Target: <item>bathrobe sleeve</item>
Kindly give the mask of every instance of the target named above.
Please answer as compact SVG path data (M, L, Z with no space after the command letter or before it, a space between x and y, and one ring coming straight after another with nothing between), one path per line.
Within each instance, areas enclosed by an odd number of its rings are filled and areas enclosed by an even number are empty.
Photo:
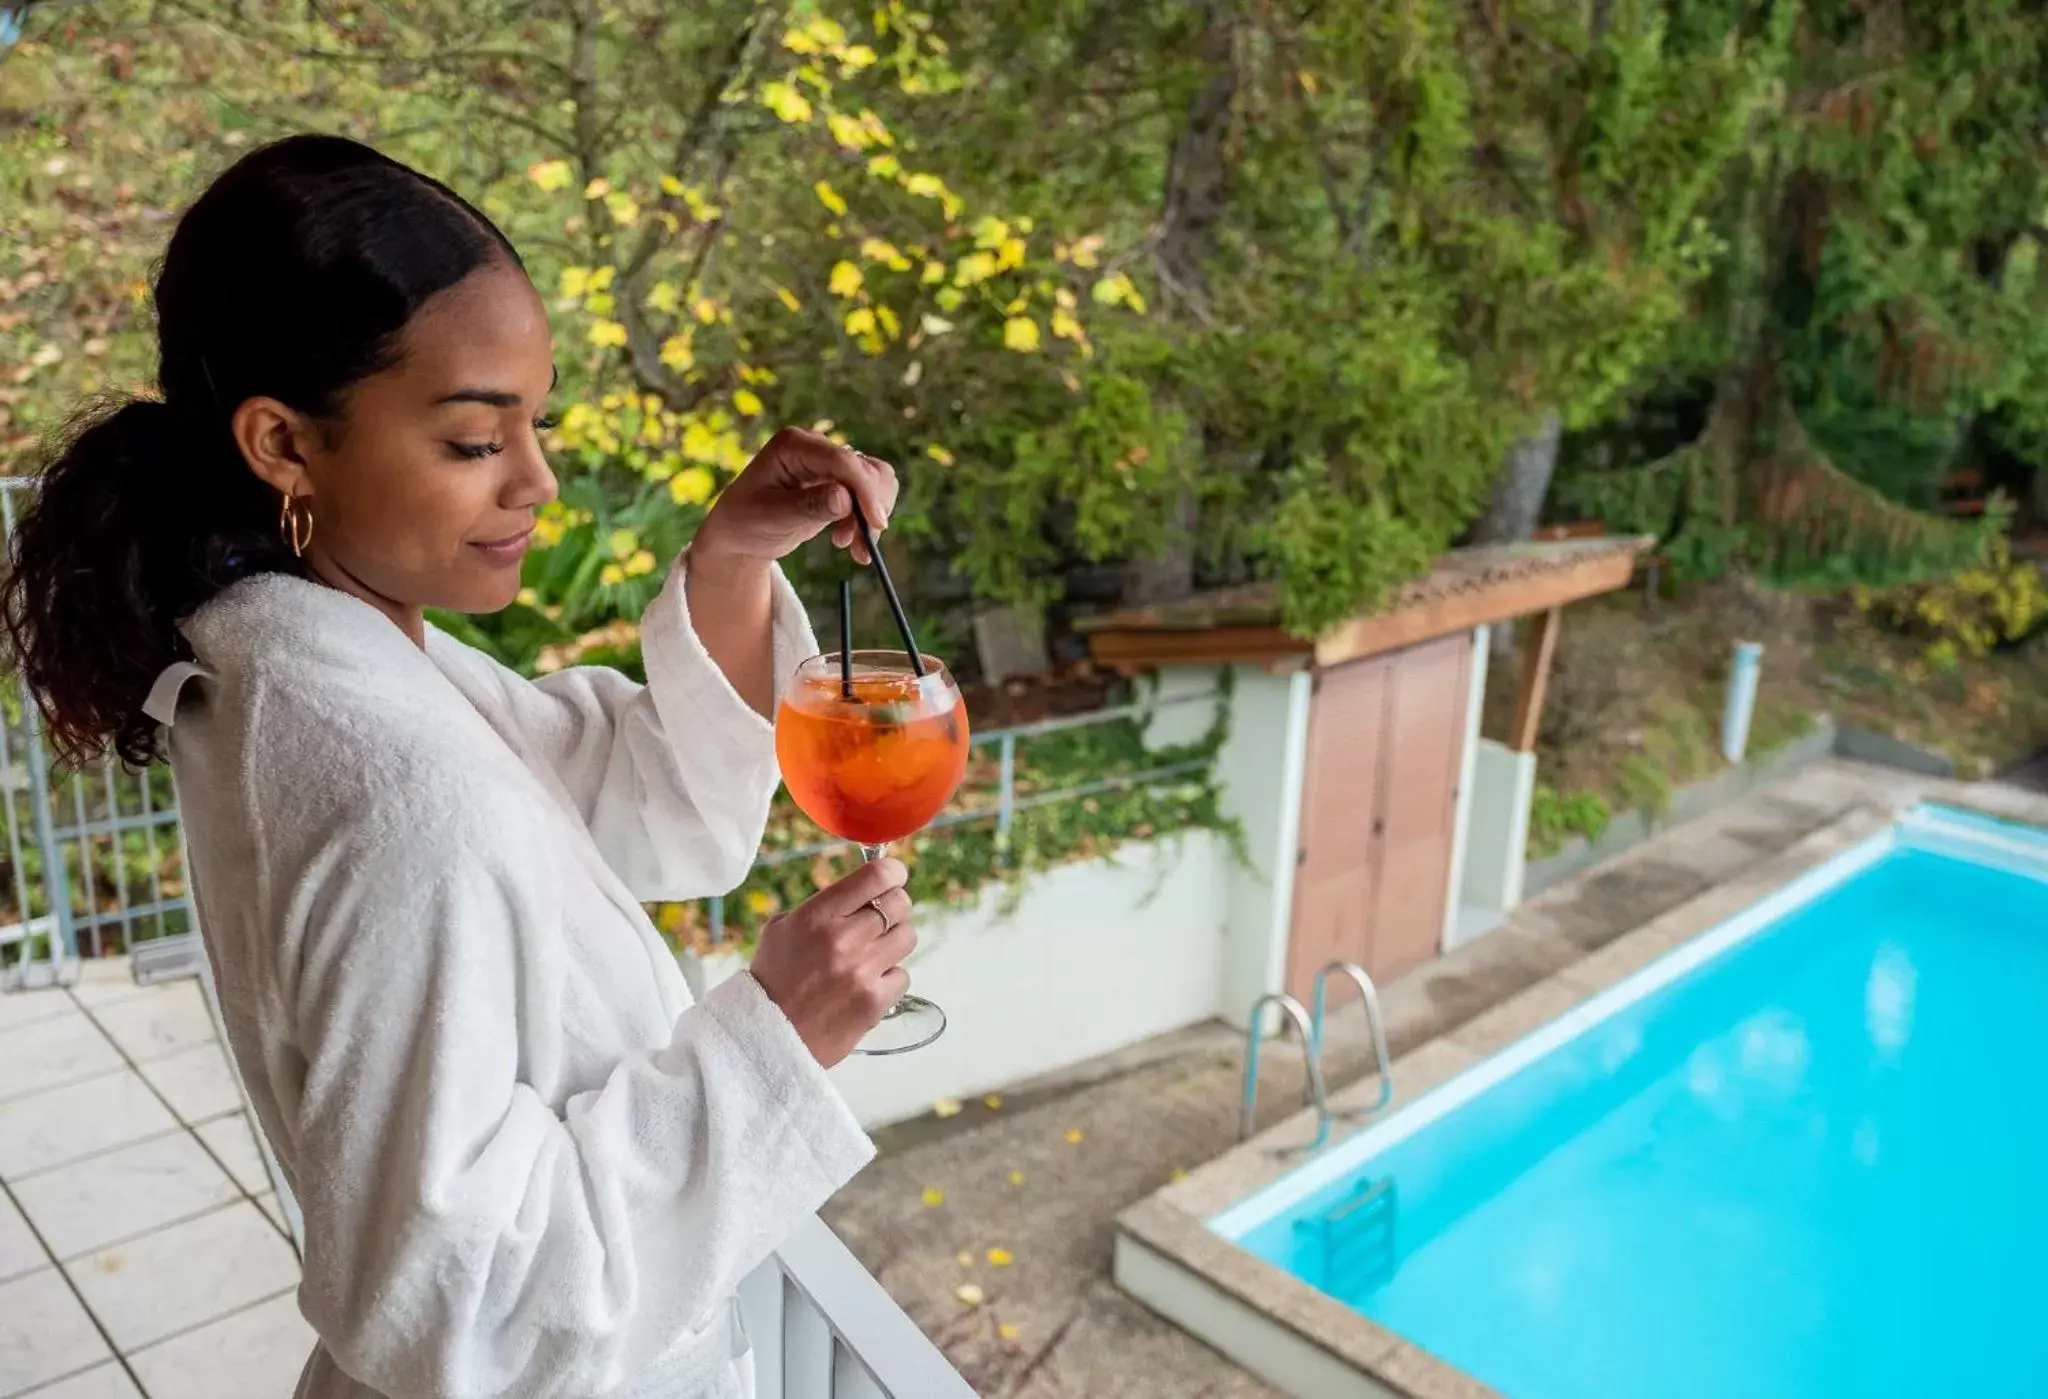
M691 898L725 892L742 881L756 853L778 777L771 722L740 698L698 638L687 611L686 554L642 617L640 634L648 683L643 687L609 667L573 667L528 683L505 671L506 695L514 720L578 805L605 860L642 902ZM777 700L798 664L817 650L805 610L779 569L774 570L772 638Z
M299 928L290 995L307 1065L297 1126L298 1184L309 1229L301 1307L342 1369L391 1399L610 1394L689 1334L724 1324L724 1307L741 1279L872 1156L872 1146L791 1025L747 973L729 980L679 1017L666 1046L630 1057L558 1114L520 1079L519 1024L524 1016L574 1016L565 969L546 960L564 894L538 823L482 776L423 771L385 791L375 820L348 824L295 879L286 921Z

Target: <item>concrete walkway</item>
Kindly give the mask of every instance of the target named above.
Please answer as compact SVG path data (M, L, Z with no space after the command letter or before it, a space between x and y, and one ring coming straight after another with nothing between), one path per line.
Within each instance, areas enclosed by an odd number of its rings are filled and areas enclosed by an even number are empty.
M299 1268L196 979L137 987L124 958L86 962L80 983L68 989L0 994L0 1399L280 1399L291 1394L314 1339L294 1301Z
M987 1399L1268 1399L1274 1392L1119 1291L1109 1278L1113 1221L1121 1210L1235 1144L1243 1057L1243 1036L1212 1024L1049 1081L888 1130L883 1155L825 1211L833 1227ZM1459 1026L1643 923L1764 862L1856 806L1905 804L1922 793L1955 794L1962 788L1827 760L1813 764L1693 823L1672 829L1526 904L1499 928L1383 989L1391 1048L1396 1057ZM1261 1127L1299 1109L1304 1071L1289 1040L1262 1054ZM1332 1015L1327 1067L1334 1087L1365 1073L1370 1053L1356 1006Z

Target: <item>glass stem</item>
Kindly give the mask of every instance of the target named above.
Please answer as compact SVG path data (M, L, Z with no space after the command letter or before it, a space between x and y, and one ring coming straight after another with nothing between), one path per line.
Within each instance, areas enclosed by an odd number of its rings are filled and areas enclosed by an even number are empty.
M871 863L885 855L887 848L887 843L875 844L858 843L858 847L863 863ZM882 1019L886 1020L900 1015L904 1011L901 1000L884 1012Z

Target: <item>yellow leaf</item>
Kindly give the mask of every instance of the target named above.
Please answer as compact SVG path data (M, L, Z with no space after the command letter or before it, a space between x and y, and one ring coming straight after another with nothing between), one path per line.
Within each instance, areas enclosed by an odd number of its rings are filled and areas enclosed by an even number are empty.
M1025 259L1027 248L1025 240L1018 238L1004 239L998 250L997 264L1000 269L1007 269L1021 266Z
M610 181L602 177L597 177L590 180L586 185L584 191L584 196L587 201L595 201L603 198L612 191Z
M536 608L539 603L539 596L536 590L530 587L520 589L515 599L520 605L530 608Z
M869 159L866 168L870 175L877 178L894 178L900 171L900 163L897 157L892 154L879 154Z
M715 486L715 481L711 472L703 466L690 466L677 473L669 482L669 491L672 498L678 505L696 505L708 500Z
M927 173L912 173L904 180L903 186L908 193L918 197L943 199L947 192L945 185L938 177Z
M660 360L665 366L678 373L686 372L695 366L692 337L686 334L669 337L660 348Z
M596 269L590 273L588 280L588 291L600 292L609 288L614 281L616 270L615 266L607 265Z
M858 307L846 314L843 324L846 333L855 336L873 333L876 327L876 318L873 310L865 307Z
M983 251L973 253L959 260L955 267L954 278L955 285L962 287L976 284L993 276L997 270L997 261L992 253Z
M1081 325L1074 317L1064 310L1056 310L1051 317L1051 329L1055 337L1072 340L1079 342L1085 338Z
M944 1205L945 1199L943 1191L936 1187L928 1186L923 1189L921 1196L921 1203L928 1208L936 1208Z
M709 325L721 318L722 307L713 299L700 297L691 303L691 311L699 322Z
M1041 343L1039 327L1035 321L1028 317L1013 317L1004 323L1004 343L1007 348L1020 353L1036 352Z
M1006 1267L1011 1265L1014 1261L1012 1254L1006 1249L999 1247L992 1247L986 1251L986 1262L993 1267Z
M1318 90L1318 84L1314 74L1306 70L1302 70L1297 75L1298 80L1304 91L1311 95L1315 95Z
M1070 258L1074 265L1083 269L1092 269L1098 265L1097 253L1102 242L1100 235L1090 235L1079 240L1070 247Z
M1012 1323L1005 1322L998 1325L998 1333L1000 1338L1006 1341L1013 1341L1019 1338L1020 1332L1018 1326Z
M1025 1180L1024 1172L1012 1170L1007 1177L1009 1185L1016 1186L1021 1186Z
M755 889L746 895L746 905L750 911L757 915L765 915L773 913L779 906L780 900L772 891Z
M881 239L869 238L864 240L860 246L860 254L869 260L884 263L898 272L910 269L911 263L893 244Z
M615 321L601 319L592 323L587 334L590 344L601 347L623 347L627 342L627 332L623 325Z
M565 188L571 183L573 176L569 162L561 158L533 163L526 171L530 180L544 192L552 193Z
M928 444L925 450L928 456L942 466L951 466L955 464L956 458L949 450L938 444Z
M671 198L681 198L684 194L685 188L681 181L674 175L665 173L659 177L659 187L664 195Z
M673 313L679 308L679 291L673 284L666 281L658 281L649 291L644 303L651 309L665 313Z
M762 401L752 391L743 388L733 392L732 401L735 408L742 416L751 417L759 415L763 410Z
M764 85L760 93L760 101L784 122L793 124L808 121L814 113L810 103L790 82L775 81Z
M845 149L861 150L871 143L871 139L864 125L855 117L842 113L834 112L827 115L827 126L834 140Z
M639 545L636 533L629 529L616 529L608 537L608 547L614 558L624 560L637 550Z
M935 284L945 279L946 268L944 263L937 261L927 261L924 266L921 277L921 284L928 285Z
M828 282L828 289L835 295L848 299L858 294L864 285L864 277L860 269L850 261L840 260L832 269Z
M570 266L562 269L559 281L560 292L564 297L581 299L589 288L591 269L579 266Z
M611 294L599 292L587 296L584 301L584 307L594 315L600 317L609 317L615 309L615 299Z
M604 202L614 222L622 227L630 227L639 217L640 207L630 194L621 191L612 193L606 196Z
M613 587L620 585L624 580L624 572L617 564L607 564L600 570L599 581L602 586Z
M961 1284L956 1290L954 1294L959 1301L971 1307L979 1307L985 1300L985 1294L982 1288L972 1283Z
M849 207L828 181L820 180L813 185L814 193L819 200L833 215L844 215Z
M793 29L784 33L782 40L783 46L793 52L804 54L813 54L819 52L820 47L816 41L806 34Z
M777 285L775 289L777 296L787 309L792 312L799 312L802 308L802 304L792 291L785 286Z
M1085 1140L1085 1132L1078 1128L1069 1128L1065 1134L1065 1141L1071 1145L1077 1145Z
M843 26L836 21L824 16L817 16L808 21L804 32L819 46L827 50L836 50L845 43L847 35Z
M635 552L624 564L624 571L627 577L643 576L653 571L657 565L653 552L643 549Z
M872 65L878 59L875 50L867 45L850 45L839 56L842 63L848 70L858 71Z
M984 1096L984 1105L991 1110L999 1110L1003 1104L1003 1100L1001 1094L991 1093Z
M962 1105L958 1100L949 1098L942 1098L935 1101L932 1106L933 1114L941 1118L949 1118L959 1114L962 1110Z
M990 216L985 216L976 221L971 229L977 247L984 249L994 249L1010 237L1009 225L1003 220Z

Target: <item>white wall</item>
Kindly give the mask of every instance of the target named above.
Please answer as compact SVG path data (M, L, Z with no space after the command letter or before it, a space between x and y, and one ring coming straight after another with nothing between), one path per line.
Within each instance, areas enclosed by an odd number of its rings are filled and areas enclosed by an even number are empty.
M1472 653L1470 663L1460 771L1457 787L1443 931L1440 946L1445 952L1458 943L1459 911L1463 901L1464 873L1468 852L1490 650L1490 626L1481 625L1471 632Z
M1462 886L1462 903L1469 908L1502 912L1513 909L1521 899L1531 801L1535 783L1536 761L1534 753L1518 753L1495 741L1482 739L1476 744Z
M1221 879L1226 932L1222 948L1217 1014L1233 1026L1246 1027L1250 1008L1260 996L1283 988L1300 826L1302 786L1307 747L1311 678L1305 670L1277 676L1258 666L1235 667L1230 736L1216 762L1224 812L1240 823L1249 864L1227 857Z
M1212 833L1200 830L1178 838L1125 844L1113 858L1060 867L1032 876L1013 910L1002 909L1010 890L990 888L974 907L921 914L919 948L910 966L915 991L938 1002L949 1016L945 1037L926 1049L892 1057L849 1059L832 1073L862 1123L875 1126L924 1113L936 1099L976 1096L1211 1017L1215 1013L1223 926L1220 881L1228 851Z

